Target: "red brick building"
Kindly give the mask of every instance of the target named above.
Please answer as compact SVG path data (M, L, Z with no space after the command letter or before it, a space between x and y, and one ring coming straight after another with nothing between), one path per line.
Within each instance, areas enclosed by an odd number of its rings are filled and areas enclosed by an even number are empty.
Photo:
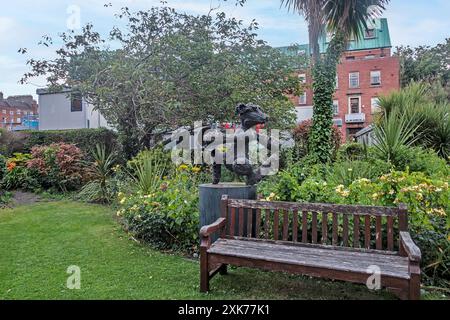
M5 128L9 130L13 130L17 128L22 126L25 120L35 116L38 114L38 105L31 95L11 96L5 99L2 92L0 92L0 127Z
M379 97L400 89L400 66L399 59L391 55L391 44L388 26L386 19L379 19L372 22L371 27L364 35L362 40L350 42L349 49L342 57L337 72L337 86L334 97L334 123L341 128L344 139L349 139L357 132L371 124L373 120L373 116L377 111ZM300 97L291 97L296 107L298 122L312 118L313 110L313 95L311 87L312 78L309 72L300 72L299 77L305 82L306 88L304 95ZM324 52L328 43L324 38L321 42L321 51ZM306 53L309 47L304 46Z

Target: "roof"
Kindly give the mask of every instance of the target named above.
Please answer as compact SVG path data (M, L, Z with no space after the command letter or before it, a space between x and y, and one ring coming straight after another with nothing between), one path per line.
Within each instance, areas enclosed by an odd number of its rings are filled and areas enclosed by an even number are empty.
M34 105L36 104L32 96L12 96L5 99L0 100L0 107L7 108L12 108L26 110L32 110Z
M374 36L370 38L365 37L362 34L359 40L351 40L349 43L348 51L352 51L367 50L381 48L390 48L392 47L389 29L388 22L386 18L379 18L368 22L368 28L374 30ZM301 54L305 53L310 54L309 44L304 44L299 46L298 45L299 50L293 50L292 47L279 47L278 49L288 54ZM320 52L325 53L329 43L329 38L324 35L319 40Z
M72 91L72 89L67 87L66 87L64 88L52 89L48 88L42 89L38 89L36 90L36 94L39 95L53 94L68 93Z

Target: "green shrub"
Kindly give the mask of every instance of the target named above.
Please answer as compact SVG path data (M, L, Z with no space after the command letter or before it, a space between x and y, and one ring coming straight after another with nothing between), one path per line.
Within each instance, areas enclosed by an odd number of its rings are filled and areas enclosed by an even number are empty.
M9 190L21 189L24 190L33 191L39 188L39 184L35 176L32 171L27 168L27 163L31 158L31 154L14 153L13 157L7 159L6 162L0 164L2 167L3 176L0 182L0 187Z
M45 189L55 189L63 191L70 191L79 190L84 183L89 180L89 170L84 160L86 155L79 148L72 144L58 143L47 146L36 146L32 148L31 159L27 161L27 168L34 173L38 180L40 185Z
M118 212L118 216L122 217L127 229L137 237L159 249L180 250L184 250L195 251L198 245L199 215L198 189L199 175L188 171L178 171L173 177L164 180L160 180L157 190L150 194L139 192L129 195L121 193L119 195L120 210Z
M430 176L438 176L445 177L450 175L450 168L446 161L438 156L434 151L430 150L425 150L419 147L415 147L409 148L405 147L400 150L395 159L396 168L401 171L405 171L408 167L411 172L422 172Z
M87 129L65 130L41 131L30 131L25 147L26 151L31 151L31 148L35 146L44 146L56 143L74 144L83 151L90 160L95 160L92 158L91 151L96 144L105 145L108 150L117 150L117 135L113 131L103 128L98 129Z
M346 143L339 148L337 157L338 161L344 161L363 160L367 158L367 147L362 144L358 143Z
M374 179L384 174L388 173L392 170L392 166L388 163L377 159L373 159L369 161L363 161L359 160L338 162L334 163L332 167L327 171L327 181L335 185L339 185L341 184L347 186L351 184L355 180L364 178L369 179Z
M7 161L6 157L1 154L0 155L0 183L6 172L6 165Z

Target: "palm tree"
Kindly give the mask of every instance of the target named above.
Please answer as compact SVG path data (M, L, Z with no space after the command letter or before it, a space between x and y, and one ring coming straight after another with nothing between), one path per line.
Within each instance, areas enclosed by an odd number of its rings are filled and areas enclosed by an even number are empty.
M337 65L342 54L346 50L348 38L353 37L359 40L363 35L363 30L367 28L367 21L375 17L384 10L390 0L281 0L282 5L303 15L308 23L309 38L313 67L314 110L312 131L310 135L309 148L319 162L328 162L332 154L331 140L333 112L332 107ZM320 52L319 41L324 32L331 33L332 39L323 57Z

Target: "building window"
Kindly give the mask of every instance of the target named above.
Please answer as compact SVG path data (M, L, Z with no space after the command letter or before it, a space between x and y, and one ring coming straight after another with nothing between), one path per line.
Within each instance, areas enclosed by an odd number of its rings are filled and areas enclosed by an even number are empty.
M21 123L21 118L17 118L16 121L16 123Z
M364 33L364 35L365 39L371 39L375 38L375 29L366 29Z
M371 85L375 86L380 85L381 85L381 71L371 71L370 75L371 81Z
M71 112L81 112L82 110L82 98L81 94L77 93L73 93L72 95L71 93Z
M359 96L357 97L349 97L349 113L352 114L357 114L361 113L361 97Z
M302 94L304 95L299 96L299 104L301 105L305 105L307 102L307 97L306 93L306 92Z
M306 82L306 74L299 74L299 76L298 76L301 83L305 84Z
M14 115L14 111L10 111L10 115L13 116Z
M17 110L17 115L21 115L21 110Z
M360 81L359 76L360 76L359 72L353 72L349 74L349 87L352 88L359 88L360 84Z
M3 115L4 114L7 114L7 111L6 110L2 110Z
M333 112L334 116L340 115L339 114L339 102L338 100L334 100L333 103Z
M366 54L365 59L370 60L371 59L375 59L376 56L372 54L368 55L367 56Z
M346 60L355 60L356 59L355 56L348 56L347 55Z
M379 98L376 97L371 99L371 113L374 114L378 112L379 112L380 108L379 102Z
M336 75L335 82L336 86L335 84L335 89L338 89L339 87L339 77L337 73Z

